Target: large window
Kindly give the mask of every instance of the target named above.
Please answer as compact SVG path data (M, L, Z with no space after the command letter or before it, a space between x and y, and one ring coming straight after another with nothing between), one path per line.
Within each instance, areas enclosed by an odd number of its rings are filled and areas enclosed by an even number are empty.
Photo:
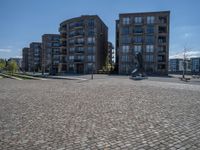
M88 37L87 42L88 40L88 44L94 44L95 42L95 37Z
M89 19L88 22L88 26L90 27L94 27L95 25L95 20L93 19Z
M88 53L94 53L95 51L95 47L93 46L89 46L87 50Z
M69 58L70 61L73 61L74 60L74 56L72 55L70 55Z
M133 33L143 33L143 28L140 26L136 26L133 31L135 32Z
M149 44L153 44L154 42L154 36L148 35L150 36L146 36L146 43Z
M155 17L153 16L148 16L147 19L147 24L153 24L155 21Z
M128 55L122 55L122 62L128 62Z
M154 26L152 25L148 25L146 31L148 33L154 33Z
M74 52L75 50L75 48L74 47L70 47L69 50L70 52Z
M122 21L123 25L127 25L130 24L130 18L128 17L124 17L126 18L122 18Z
M135 36L134 38L134 42L137 43L142 43L143 41L142 36Z
M84 43L84 38L78 38L77 41L77 43Z
M130 39L129 35L123 35L121 38L121 43L123 44L127 44L131 43L131 37Z
M126 35L127 35L131 32L129 32L129 27L123 27L121 30L121 34Z
M142 17L135 17L134 20L135 23L138 24L142 23Z
M128 45L123 45L122 48L122 52L124 53L128 53L130 48Z
M94 62L95 60L95 56L93 55L89 55L88 54L87 59L89 62Z
M142 51L142 46L140 45L134 45L134 53L136 53L136 54Z
M153 62L153 55L146 55L146 62Z
M146 45L146 52L153 52L154 50L154 45Z

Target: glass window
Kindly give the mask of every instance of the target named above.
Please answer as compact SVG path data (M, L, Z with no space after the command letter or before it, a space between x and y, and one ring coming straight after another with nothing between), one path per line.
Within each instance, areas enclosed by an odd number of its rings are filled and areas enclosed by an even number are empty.
M154 36L146 36L146 43L149 44L153 44L154 42Z
M134 20L135 23L142 23L142 17L135 17Z
M134 45L134 51L136 54L142 51L142 46L140 45Z
M153 62L153 55L146 55L146 62Z
M93 62L95 61L95 56L93 55L88 55L87 58L88 61Z
M133 33L143 33L143 28L140 26L136 26L133 31L135 32Z
M142 36L135 36L134 38L134 42L137 43L142 43L143 41Z
M88 37L87 42L88 40L88 44L94 44L95 42L95 37Z
M121 33L126 35L129 34L129 27L124 27L121 29Z
M147 26L146 32L149 33L154 33L154 26L152 25L148 25L150 26Z
M55 47L59 47L61 45L58 43L53 43L52 45Z
M122 55L122 62L128 62L128 55Z
M89 46L87 50L89 54L90 53L94 53L95 51L95 47L93 46Z
M154 45L146 45L146 52L153 52L154 50Z
M124 53L128 53L130 48L128 45L123 45L122 48L122 52Z
M77 41L79 43L84 43L84 38L78 38Z
M123 44L127 44L131 43L131 37L130 39L129 35L123 35L121 38L121 43Z
M69 60L74 60L74 56L72 55L70 55L69 58Z
M130 18L128 17L124 17L126 18L122 18L122 21L123 25L127 25L130 24Z
M93 19L89 19L88 22L88 26L90 27L94 27L95 23L95 20Z
M74 47L70 47L69 50L71 52L75 51L75 48Z
M153 24L155 20L155 17L153 16L148 16L147 19L147 24Z

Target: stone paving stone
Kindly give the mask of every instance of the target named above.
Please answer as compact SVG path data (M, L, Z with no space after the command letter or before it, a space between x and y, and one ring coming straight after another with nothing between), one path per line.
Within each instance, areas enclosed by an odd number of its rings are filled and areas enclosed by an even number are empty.
M172 83L146 80L137 82L124 78L107 78L84 81L85 82L61 80L53 80L43 81L31 80L17 81L9 79L0 79L0 149L5 150L20 150L24 149L33 150L37 149L46 150L58 149L59 150L65 149L70 150L78 149L83 150L96 150L122 149L132 150L136 149L153 150L173 150L200 149L200 85L188 85L177 83Z

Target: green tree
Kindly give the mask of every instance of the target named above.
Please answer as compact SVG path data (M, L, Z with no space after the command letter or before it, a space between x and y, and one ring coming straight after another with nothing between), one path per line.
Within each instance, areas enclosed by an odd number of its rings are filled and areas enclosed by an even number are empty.
M5 69L6 65L6 61L2 59L0 59L0 71L4 69Z
M18 68L16 61L12 60L13 61L9 61L7 66L7 70L12 73L12 74L16 72Z
M105 73L108 73L113 70L113 66L110 64L109 60L109 56L107 55L104 66L102 67L104 68L102 68Z

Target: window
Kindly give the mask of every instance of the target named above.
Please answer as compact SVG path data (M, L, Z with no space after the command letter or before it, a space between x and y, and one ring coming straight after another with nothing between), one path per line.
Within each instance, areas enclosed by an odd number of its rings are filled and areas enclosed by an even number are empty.
M121 33L126 35L129 34L129 27L124 27L121 29Z
M95 56L93 55L88 55L87 58L88 61L93 62L95 61Z
M162 43L160 44L165 43L166 43L166 37L164 36L159 36L158 39L158 43Z
M89 30L88 28L88 36L94 36L95 34L95 29L94 28L90 28Z
M127 45L123 45L125 46L122 46L122 52L124 53L128 53L129 52L129 48L131 48Z
M140 26L138 26L134 28L134 33L143 33L143 28Z
M131 38L127 35L123 35L121 41L122 44L127 44L131 43Z
M127 25L130 24L130 18L128 17L124 17L126 18L122 18L122 21L123 25Z
M95 47L91 46L89 46L87 50L88 53L94 53L95 51Z
M150 26L147 26L146 32L149 33L154 33L154 26L152 25L148 25Z
M155 17L153 16L148 16L147 19L147 24L153 24L155 19Z
M84 38L78 38L77 41L77 43L84 43Z
M146 62L153 62L153 55L146 55Z
M142 41L142 36L138 36L134 37L134 42L137 43L142 43L143 39Z
M128 62L128 55L123 55L122 58L122 62Z
M53 43L52 46L57 47L61 46L60 45L59 43Z
M75 48L74 47L70 47L69 50L70 52L74 52L75 50Z
M142 23L142 17L135 17L134 20L134 22L138 24Z
M154 42L154 36L146 36L146 43L149 44L153 44Z
M70 39L69 42L70 45L74 44L75 40L74 39Z
M70 61L73 61L74 60L74 56L72 55L70 55L69 58Z
M88 37L87 42L88 40L88 44L94 44L95 42L95 37Z
M146 45L146 52L153 52L154 50L154 45Z
M134 45L134 51L136 54L142 51L142 46L140 45Z
M80 60L84 60L84 56L78 56L77 59Z
M88 26L90 27L94 27L95 23L95 20L93 19L89 19L88 22Z
M74 64L69 64L69 71L72 72L74 71Z

